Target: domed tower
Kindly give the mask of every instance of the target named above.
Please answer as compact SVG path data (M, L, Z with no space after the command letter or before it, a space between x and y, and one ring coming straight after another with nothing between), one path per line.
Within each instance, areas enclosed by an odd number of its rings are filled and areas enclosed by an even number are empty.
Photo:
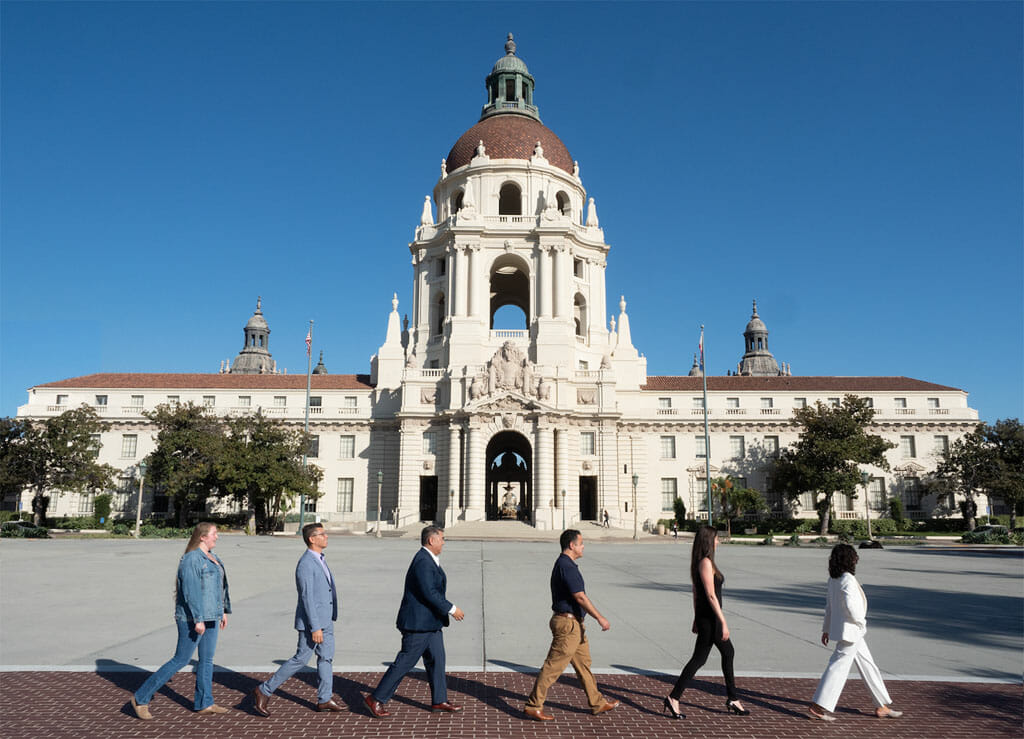
M243 348L231 364L230 373L239 374L276 374L276 365L269 351L269 336L270 330L261 310L261 298L258 296L255 312L244 327L244 338L245 342Z
M773 355L768 348L768 330L765 324L758 315L756 300L754 300L752 316L744 331L745 343L745 352L740 363L738 374L745 376L777 376L783 374L780 369Z

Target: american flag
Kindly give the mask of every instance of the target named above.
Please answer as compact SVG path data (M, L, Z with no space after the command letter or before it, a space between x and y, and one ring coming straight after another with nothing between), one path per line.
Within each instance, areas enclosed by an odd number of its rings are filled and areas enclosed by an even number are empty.
M311 356L311 344L312 340L311 333L311 328L307 333L305 340L306 347L307 357Z

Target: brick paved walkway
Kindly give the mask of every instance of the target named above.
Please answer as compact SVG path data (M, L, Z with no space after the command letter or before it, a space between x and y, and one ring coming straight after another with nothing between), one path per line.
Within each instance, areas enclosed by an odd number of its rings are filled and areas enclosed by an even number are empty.
M315 694L315 673L305 672L287 682L271 701L272 718L254 715L247 694L265 676L228 672L214 673L214 692L218 703L233 710L225 716L195 716L191 710L193 674L179 672L149 704L156 719L145 723L131 714L126 702L147 674L140 672L0 672L0 735L7 738L36 737L219 737L414 737L418 739L526 737L652 737L685 736L714 737L884 737L914 739L948 737L1023 737L1022 685L896 681L887 683L895 705L907 713L902 719L881 721L873 716L867 691L860 680L848 681L833 724L811 721L802 714L815 686L814 679L738 678L741 697L752 713L747 717L731 716L724 711L724 689L720 678L698 679L682 698L686 721L671 721L660 713L661 701L674 679L667 676L597 675L604 695L622 700L622 707L596 718L590 714L574 676L564 676L551 690L546 708L557 720L544 724L522 720L523 699L532 686L533 675L516 673L450 673L449 698L467 707L460 715L429 713L429 690L422 672L410 674L389 706L393 716L380 722L370 717L361 703L361 695L375 685L380 674L354 673L335 675L335 692L350 710L336 715L310 711Z

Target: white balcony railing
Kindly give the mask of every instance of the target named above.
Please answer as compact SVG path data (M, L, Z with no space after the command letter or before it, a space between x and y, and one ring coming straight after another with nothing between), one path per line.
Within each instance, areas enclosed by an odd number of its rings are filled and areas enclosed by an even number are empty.
M578 381L594 381L600 378L600 370L577 370L575 373L575 379Z
M929 408L928 411L929 415L949 415L949 409L943 408Z
M510 215L497 215L495 216L485 216L484 221L488 224L511 225L536 223L536 216Z
M310 415L323 415L323 406L310 406L309 411Z
M780 409L776 408L761 408L759 413L763 416L775 416L780 415Z
M894 408L894 415L916 415L916 409L908 408Z
M128 406L122 406L121 411L123 416L134 415L141 415L144 409L143 406L130 405Z
M678 409L674 408L658 408L656 412L658 416L659 415L677 415Z
M748 409L740 408L728 408L724 410L726 415L746 415Z
M491 341L502 341L509 340L517 342L524 342L529 340L529 330L524 329L518 330L500 329L490 331L490 337Z
M63 413L68 409L68 405L58 404L53 405L48 405L45 409L49 412Z

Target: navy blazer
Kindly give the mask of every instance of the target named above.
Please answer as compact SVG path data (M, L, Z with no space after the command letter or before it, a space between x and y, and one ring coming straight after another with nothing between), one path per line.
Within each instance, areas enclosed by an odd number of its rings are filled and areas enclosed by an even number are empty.
M449 614L453 604L446 599L446 576L442 568L435 563L430 553L421 547L414 557L406 574L404 593L396 621L397 628L404 632L426 632L437 631L449 624Z
M320 563L320 556L308 548L297 563L295 577L298 598L295 614L294 626L295 630L313 632L330 626L338 617L338 605L336 589L328 578Z

